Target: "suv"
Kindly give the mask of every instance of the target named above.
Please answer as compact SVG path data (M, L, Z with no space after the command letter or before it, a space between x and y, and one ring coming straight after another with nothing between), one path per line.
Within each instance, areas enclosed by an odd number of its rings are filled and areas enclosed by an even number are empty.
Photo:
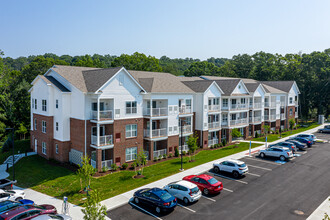
M290 149L291 151L296 152L297 150L294 144L289 142L281 142L268 146L271 147L276 147L274 146L281 147L286 147Z
M232 173L235 178L236 178L247 173L248 172L248 168L246 164L242 161L231 159L218 163L214 163L213 166L214 171L217 173L221 171Z
M282 147L271 147L264 150L260 150L259 152L259 156L262 158L265 158L267 156L272 157L276 157L280 159L282 161L284 161L288 159L293 157L292 151L285 147L281 148Z
M183 180L180 181L172 183L169 184L164 187L164 190L168 192L173 196L181 200L186 204L187 204L190 202L194 202L199 200L201 196L201 192L196 184Z
M295 137L297 137L310 139L314 145L315 141L316 143L315 136L313 134L300 134Z

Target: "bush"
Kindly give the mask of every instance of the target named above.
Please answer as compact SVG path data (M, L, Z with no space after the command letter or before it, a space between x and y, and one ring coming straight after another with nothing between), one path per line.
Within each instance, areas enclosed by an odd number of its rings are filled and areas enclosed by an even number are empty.
M107 172L108 171L108 167L103 167L101 170L101 172Z
M256 130L255 134L255 138L258 138L259 136L258 132Z
M226 146L227 142L226 144L226 139L223 139L222 141L222 145L225 146Z
M135 169L136 165L134 161L131 165L132 168Z
M178 157L179 156L179 152L178 148L175 148L175 157Z
M185 156L186 155L186 151L182 151L182 155Z
M219 147L223 147L223 144L221 143L220 142Z
M278 134L279 134L279 131L277 129L275 133Z
M166 159L167 157L166 153L165 155L164 153L163 158Z
M172 158L172 153L171 153L167 156L170 158Z
M127 163L123 163L122 165L122 169L127 169L128 165Z
M115 164L112 164L111 167L113 171L116 171L118 168L119 167Z

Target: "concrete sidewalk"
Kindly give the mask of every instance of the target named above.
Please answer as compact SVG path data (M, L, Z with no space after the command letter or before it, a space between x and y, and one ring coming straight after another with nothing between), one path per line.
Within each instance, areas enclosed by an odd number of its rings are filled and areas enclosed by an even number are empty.
M9 163L8 158L12 158L12 156L10 156L6 159L5 164L4 162L1 166L0 164L0 179L5 179L10 176L9 175L6 171L7 167L7 164L8 162L8 166L9 168L12 167L12 161L10 161ZM22 154L18 154L14 155L14 159L16 157L15 161L13 162L17 163L21 158L25 157L25 153L20 153ZM27 156L36 155L36 153L34 152L29 152L28 151ZM7 162L6 164L6 160L7 161Z
M306 219L309 220L319 220L324 219L325 215L326 212L329 217L330 215L330 195L325 201L321 203L321 205Z
M162 187L166 185L171 182L177 181L188 175L194 175L202 173L207 171L213 167L213 163L218 162L224 161L228 159L240 159L248 155L249 151L250 150L246 150L239 153L235 154L206 163L173 175L140 187L108 199L102 201L101 203L107 207L107 210L111 210L121 206L127 204L132 197L135 191L144 188ZM315 128L280 139L273 142L269 142L268 144L274 144L283 141L283 140L296 135L304 133L313 133L325 125L322 125ZM255 153L258 150L262 149L266 146L264 145L252 149ZM259 143L264 144L263 141Z

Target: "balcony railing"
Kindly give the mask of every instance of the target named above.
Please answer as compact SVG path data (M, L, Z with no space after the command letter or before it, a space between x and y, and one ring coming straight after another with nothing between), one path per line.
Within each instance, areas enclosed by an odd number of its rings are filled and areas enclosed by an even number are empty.
M208 142L208 146L211 146L219 143L219 140L217 139L209 139Z
M113 114L112 110L102 110L104 111L99 111L99 113L100 120L113 120ZM98 111L91 111L91 118L95 120L97 120L97 113Z
M264 120L266 121L270 120L270 119L269 115L264 115Z
M228 104L223 104L222 107L222 109L227 110L228 110Z
M144 131L144 137L150 138L154 138L167 136L167 130L166 128L162 128L160 129L152 129L154 130L146 129Z
M179 146L179 151L181 154L181 150L186 152L190 151L189 150L188 144L187 146L186 144L182 146Z
M271 102L270 105L271 108L275 108L276 106L276 102Z
M249 108L252 109L253 107L253 103L249 103Z
M236 110L247 109L247 104L231 104L231 110Z
M182 114L191 114L192 112L192 110L191 106L187 106L183 107L179 107L179 113Z
M228 120L222 120L221 125L223 126L227 126L228 124Z
M192 126L190 125L184 125L186 126L182 126L182 133L184 134L188 133L192 133ZM181 127L179 127L180 131L181 133Z
M294 101L294 104L297 105L298 105L298 101Z
M254 108L262 108L262 103L260 102L255 102L254 104Z
M231 120L230 123L231 126L240 125L247 124L247 120L248 122L247 118L241 118L243 119Z
M167 116L168 114L168 109L166 108L146 108L144 112L144 115L149 116L156 117L163 116Z
M103 136L99 136L99 144L98 146L111 145L113 145L113 140L112 135L107 135ZM91 138L91 142L92 144L97 146L97 140L97 136L96 135L92 135Z
M276 119L280 119L280 114L276 114Z
M283 120L285 119L285 113L281 113L280 117L282 121Z
M298 118L298 112L295 112L295 117Z
M220 122L210 122L212 123L208 123L208 128L211 129L215 129L220 128Z
M265 102L264 105L264 107L270 107L270 103L269 102Z
M159 158L161 156L166 155L167 150L165 149L161 149L163 150L158 150L153 152L153 157L156 158L156 157Z
M220 106L218 105L208 105L208 111L220 111Z
M253 118L253 122L256 123L261 122L262 117L260 116L256 116Z
M101 165L102 168L107 167L105 168L111 169L111 164L112 166L113 162L112 160L105 160L101 162L102 167Z
M281 101L280 104L280 106L286 106L284 101Z

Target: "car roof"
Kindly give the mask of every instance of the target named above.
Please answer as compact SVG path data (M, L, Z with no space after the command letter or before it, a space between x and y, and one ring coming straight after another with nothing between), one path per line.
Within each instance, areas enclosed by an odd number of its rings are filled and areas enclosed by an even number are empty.
M0 193L5 193L5 191L1 189L0 188Z
M23 206L19 206L14 208L14 209L9 210L5 212L0 215L1 217L6 218L10 216L17 215L15 214L23 213L25 211L29 210L33 208L32 206L24 205Z
M184 180L181 180L173 184L177 184L185 187L190 189L196 187L196 185L188 181Z
M230 162L238 164L244 164L244 162L239 160L233 159L229 159L224 161L225 163L225 161L228 162Z
M203 174L196 176L205 180L208 180L214 178L211 176L206 174Z

